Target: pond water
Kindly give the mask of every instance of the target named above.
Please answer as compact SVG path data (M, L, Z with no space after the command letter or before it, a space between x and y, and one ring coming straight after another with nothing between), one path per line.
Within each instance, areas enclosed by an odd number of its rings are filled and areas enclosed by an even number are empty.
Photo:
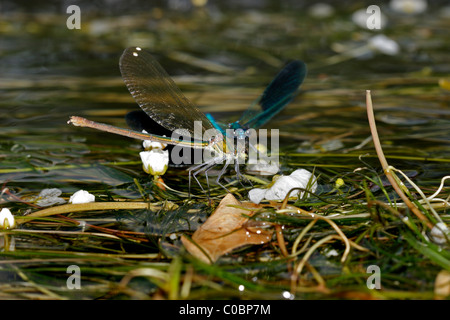
M448 26L448 8L436 6L417 16L395 13L386 5L382 11L388 25L380 31L370 31L355 24L351 16L360 6L355 4L350 8L337 7L328 18L313 17L311 6L305 4L273 10L255 7L223 8L213 4L198 7L180 2L169 7L151 6L140 11L122 15L117 7L103 10L89 5L82 9L81 30L69 30L66 26L67 16L60 7L44 6L42 10L12 4L6 5L2 22L2 62L1 67L2 97L1 106L2 180L30 190L39 190L44 185L59 187L70 193L74 181L91 183L96 180L109 185L120 184L139 174L136 166L113 167L126 174L115 177L107 174L94 164L137 161L138 141L68 126L66 122L71 115L80 115L126 128L123 118L127 111L139 109L121 80L118 61L124 47L139 45L153 53L186 95L205 112L210 112L224 122L236 120L246 107L261 94L263 89L286 61L299 58L309 64L308 76L302 87L302 94L266 127L280 128L282 151L289 154L298 153L324 152L328 142L338 138L341 150L353 149L369 136L365 110L364 90L372 90L379 128L388 155L416 156L426 158L448 158L448 93L438 85L449 72L446 31ZM356 54L357 48L365 47L373 36L385 34L397 42L399 49L394 55L384 54L372 48ZM286 165L312 162L318 165L331 159L290 157ZM426 164L426 176L442 175L442 164L432 162ZM64 170L65 165L92 164L88 169ZM357 152L372 152L370 142Z

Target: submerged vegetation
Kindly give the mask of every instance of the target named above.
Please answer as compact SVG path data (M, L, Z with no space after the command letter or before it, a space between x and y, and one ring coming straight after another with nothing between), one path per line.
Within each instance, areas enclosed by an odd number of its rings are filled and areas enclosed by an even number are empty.
M61 43L68 31L56 28L59 16L31 14L26 19L19 14L3 21L0 30L10 43L21 46L12 39L18 34L18 25L27 26L20 39L30 38L35 47L49 31L54 53L44 52L49 62L23 53L20 72L27 75L26 80L15 78L14 68L3 74L5 100L0 105L8 114L1 122L0 162L1 208L8 208L14 217L14 226L5 210L0 235L0 299L390 299L448 299L450 295L449 179L448 73L445 15L435 8L427 18L391 15L390 38L400 39L403 52L394 55L372 52L363 43L376 34L351 23L352 12L339 12L319 18L305 7L299 13L244 11L238 15L225 9L206 7L189 9L189 15L159 7L132 18L86 18L90 26L71 39L71 60L64 60L65 48ZM183 92L204 110L231 121L253 100L282 61L301 57L311 67L301 95L269 125L280 130L281 172L286 175L302 167L317 176L317 189L301 188L295 197L253 204L247 199L250 188L269 186L268 177L245 174L251 184L240 184L232 174L224 177L233 199L220 186L211 185L209 198L195 185L189 197L187 168L169 167L160 180L148 176L142 169L139 142L64 125L74 110L123 127L123 114L139 106L133 104L117 72L110 71L121 51L129 45L143 45L167 60ZM81 189L89 191L90 203L74 203L74 192ZM50 72L40 78L30 71L43 65L52 66ZM216 237L206 250L195 242ZM113 33L110 26L120 26L124 31ZM11 63L20 58L5 54ZM16 91L23 91L23 96L12 99ZM418 37L410 40L413 26Z

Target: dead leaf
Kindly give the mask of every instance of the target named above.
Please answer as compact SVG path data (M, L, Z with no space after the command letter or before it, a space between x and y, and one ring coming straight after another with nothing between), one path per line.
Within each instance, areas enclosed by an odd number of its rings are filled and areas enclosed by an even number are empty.
M444 299L450 296L450 274L447 270L443 270L438 273L438 274L435 280L435 285L434 289L435 299Z
M241 208L237 208L232 206L239 206L247 208L256 209L261 208L253 204L241 204L231 193L224 197L215 211L200 228L196 230L191 239L191 240L184 236L181 237L182 242L188 251L194 256L207 263L213 263L221 256L241 246L256 244L263 244L271 240L273 231L268 230L256 227L246 227L245 224L249 219L242 214L249 216L254 215L254 211L245 210Z

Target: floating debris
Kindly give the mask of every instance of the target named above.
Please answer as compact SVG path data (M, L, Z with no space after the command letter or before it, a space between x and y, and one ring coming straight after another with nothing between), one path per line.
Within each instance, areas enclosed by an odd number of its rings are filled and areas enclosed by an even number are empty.
M251 216L254 212L242 208L243 204L238 201L232 194L228 194L222 200L213 214L209 217L207 221L196 230L191 239L184 236L181 239L183 244L190 253L206 263L213 263L221 256L232 251L234 249L246 245L263 244L271 240L273 231L256 227L245 227L249 218L243 215Z

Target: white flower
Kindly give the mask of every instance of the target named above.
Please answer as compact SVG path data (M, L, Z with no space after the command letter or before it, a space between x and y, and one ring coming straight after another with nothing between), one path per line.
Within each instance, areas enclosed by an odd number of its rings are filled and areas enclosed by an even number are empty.
M162 143L149 140L144 140L143 143L143 147L145 150L158 149L163 149L167 146L163 144ZM149 133L145 130L142 130L143 133Z
M0 212L0 229L13 229L15 226L15 219L11 212L8 208L3 208Z
M144 151L140 152L140 156L143 163L143 168L145 172L155 176L159 176L164 174L168 167L169 158L169 154L167 150L153 149L149 151Z
M95 202L95 196L86 191L82 190L79 190L72 195L69 200L69 203L76 204L86 203Z
M416 14L423 13L427 8L427 1L425 0L391 0L390 4L390 8L394 11L401 13L412 14Z
M389 55L395 55L399 53L400 51L400 46L393 40L382 34L373 37L368 40L368 44L370 48L379 52Z
M296 188L302 188L306 189L311 180L314 181L309 191L313 192L316 190L317 186L316 178L308 171L304 169L298 169L292 173L288 176L282 176L278 178L272 186L268 189L261 189L257 188L250 190L249 197L251 201L257 204L265 198L267 200L283 200L291 189ZM297 190L293 190L289 196L294 197L300 193L300 196L303 196L304 191Z
M435 243L442 244L446 243L446 239L445 234L449 239L450 237L450 233L448 228L444 223L440 222L439 221L432 229L430 233L431 237L431 238Z

